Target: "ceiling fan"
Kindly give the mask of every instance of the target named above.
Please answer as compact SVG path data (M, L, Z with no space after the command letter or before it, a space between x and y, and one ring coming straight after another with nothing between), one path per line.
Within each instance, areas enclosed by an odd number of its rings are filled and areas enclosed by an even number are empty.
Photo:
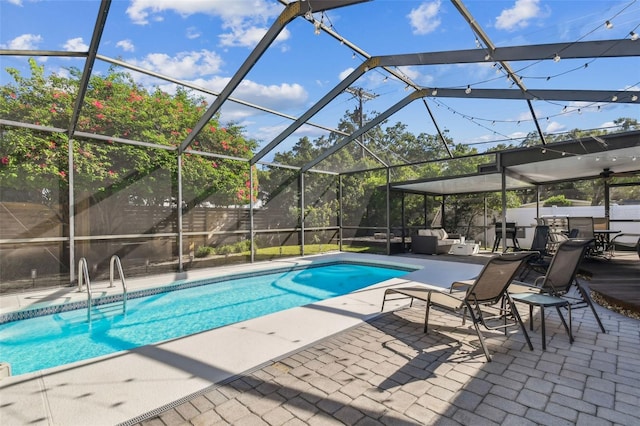
M627 177L638 176L638 171L616 172L612 171L611 169L607 167L608 168L604 168L602 172L600 172L599 176L605 180L607 180L611 178L612 177Z

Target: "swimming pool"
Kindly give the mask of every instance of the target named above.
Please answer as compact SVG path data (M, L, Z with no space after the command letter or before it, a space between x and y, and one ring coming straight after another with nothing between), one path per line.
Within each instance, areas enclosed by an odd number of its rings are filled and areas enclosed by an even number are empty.
M274 273L263 272L259 275L226 277L224 281L184 283L151 290L156 293L142 298L130 294L125 315L122 311L120 303L100 305L92 308L92 322L87 322L87 309L79 309L0 324L0 361L10 363L13 375L27 373L180 337L349 293L376 283L404 275L414 269L341 262L278 271ZM193 287L172 291L174 288Z

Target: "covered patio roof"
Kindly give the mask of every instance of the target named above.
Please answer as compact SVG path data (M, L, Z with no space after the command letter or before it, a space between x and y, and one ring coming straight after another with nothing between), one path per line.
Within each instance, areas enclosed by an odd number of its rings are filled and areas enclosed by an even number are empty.
M532 188L537 185L584 179L594 179L625 175L640 175L640 132L634 131L625 133L600 137L590 137L552 144L508 150L495 153L496 162L482 167L478 172L472 174L442 177L391 183L391 188L399 191L437 195L446 195L501 191L503 189L502 178L503 169L505 176L504 190Z

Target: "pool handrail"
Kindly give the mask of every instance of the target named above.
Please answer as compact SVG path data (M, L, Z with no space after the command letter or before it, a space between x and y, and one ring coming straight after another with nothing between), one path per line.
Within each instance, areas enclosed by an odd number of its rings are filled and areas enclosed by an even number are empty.
M78 272L79 270L78 279L78 291L82 293L83 283L83 279L86 283L87 291L87 318L88 322L91 322L92 291L91 286L86 258L82 257L79 261L78 266Z
M115 267L117 267L123 290L123 314L126 313L127 291L125 278L120 258L114 254L110 260L110 283L109 287L114 287L114 283Z

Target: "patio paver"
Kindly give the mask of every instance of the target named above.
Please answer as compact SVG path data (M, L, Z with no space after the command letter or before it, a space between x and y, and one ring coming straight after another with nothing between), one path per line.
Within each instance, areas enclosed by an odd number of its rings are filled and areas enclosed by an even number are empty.
M574 311L575 344L570 344L556 315L550 312L547 318L549 344L544 352L537 343L533 352L527 349L521 331L507 336L485 332L494 361L486 363L473 328L448 326L459 319L437 310L432 311L433 330L427 335L422 332L423 310L418 307L387 312L361 325L323 340L304 349L192 396L187 411L182 405L161 407L154 415L137 417L126 424L146 426L153 425L217 424L320 425L348 424L352 425L487 424L594 424L599 425L640 424L640 413L636 405L640 396L640 322L596 306L606 324L607 334L603 335L593 325L591 311L584 309ZM538 327L531 333L535 343L540 331ZM208 405L201 400L215 394Z

